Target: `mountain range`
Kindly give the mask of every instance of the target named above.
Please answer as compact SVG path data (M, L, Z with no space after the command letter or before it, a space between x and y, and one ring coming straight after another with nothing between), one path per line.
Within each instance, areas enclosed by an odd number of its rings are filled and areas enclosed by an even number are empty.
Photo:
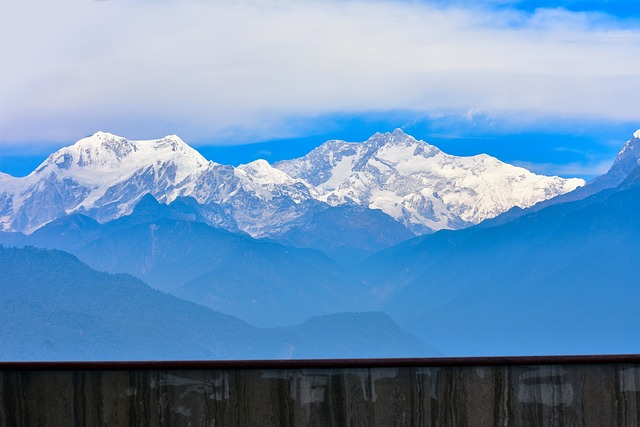
M365 302L367 296L348 279L347 270L319 251L284 246L273 241L254 239L245 234L234 233L196 221L197 203L191 198L180 198L168 205L161 204L151 195L146 194L130 214L102 224L84 215L74 214L54 220L28 236L14 235L12 243L5 239L4 244L25 245L66 250L96 270L132 274L155 288L241 318L248 322L261 327L283 326L305 321L308 317L370 307ZM353 301L363 301L360 306Z
M334 206L353 205L381 211L417 235L441 229L459 229L495 216L515 206L528 207L542 200L568 192L584 184L583 180L540 176L485 155L462 157L448 155L423 141L418 141L398 129L392 133L376 134L363 143L328 141L302 158L270 164L263 159L235 167L208 161L176 136L147 141L132 141L108 133L98 132L52 154L31 174L22 178L5 177L0 180L0 223L3 230L31 233L50 221L71 213L81 213L103 222L128 214L146 193L163 203L169 203L180 197L193 197L203 208L202 218L211 225L233 231L241 230L255 237L276 237L296 227L305 227L317 213Z
M378 308L390 314L406 329L424 337L447 354L501 355L638 353L638 334L634 319L640 300L640 288L635 261L640 255L640 222L637 213L640 208L640 163L635 154L640 146L637 132L624 146L608 172L574 192L523 211L515 217L455 232L445 231L411 240L375 254L363 264L364 281L379 300Z
M238 319L152 289L139 280L127 274L114 275L95 271L65 252L32 248L5 248L0 246L0 341L0 361L83 360L147 360L268 359L325 357L334 358L357 357L398 357L408 355L438 354L414 336L402 331L390 318L382 313L348 313L316 317L298 325L273 329L259 329ZM380 338L372 341L371 330Z
M640 256L640 224L636 218L640 200L640 130L623 146L609 171L591 182L539 176L484 155L456 158L398 131L376 135L362 143L329 141L302 158L270 164L262 160L235 168L206 161L175 136L155 141L131 141L100 132L52 155L27 178L0 177L0 210L4 232L0 233L0 244L54 248L70 252L94 269L133 275L159 290L199 305L200 309L221 312L258 327L258 332L238 332L260 341L286 330L298 338L297 349L309 344L311 357L330 354L312 343L329 343L335 331L347 331L364 339L376 334L365 319L370 315L377 326L408 345L415 337L445 355L516 355L638 352L634 313L640 299L634 260ZM270 338L268 355L281 354L284 341ZM364 314L369 311L384 312L412 335L406 335L382 314ZM140 303L157 305L146 295Z

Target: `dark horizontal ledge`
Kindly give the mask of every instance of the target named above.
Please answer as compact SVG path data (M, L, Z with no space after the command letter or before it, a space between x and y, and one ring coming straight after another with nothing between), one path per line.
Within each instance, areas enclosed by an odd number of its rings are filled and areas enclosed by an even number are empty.
M622 354L618 355L584 355L562 356L525 356L503 357L454 357L432 358L397 358L375 359L310 359L264 360L205 360L173 361L87 361L77 362L73 361L5 362L0 362L0 371L15 370L220 370L243 369L326 369L404 367L453 367L474 366L541 365L594 364L640 363L640 354Z

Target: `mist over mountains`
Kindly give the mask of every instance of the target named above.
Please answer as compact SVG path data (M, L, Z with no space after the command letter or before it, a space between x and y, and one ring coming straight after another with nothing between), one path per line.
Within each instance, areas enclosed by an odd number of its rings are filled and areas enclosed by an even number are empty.
M55 153L26 178L1 177L0 186L1 243L8 246L53 248L70 252L93 269L136 276L154 288L195 303L208 313L223 312L246 326L236 335L269 343L262 355L283 354L284 341L269 338L285 329L298 339L297 349L309 345L309 357L334 357L328 348L341 348L333 338L340 329L364 340L376 334L366 316L410 355L419 347L429 354L460 355L513 355L639 352L633 319L640 295L634 260L640 255L640 224L637 215L640 202L639 131L623 147L608 173L584 185L584 181L539 176L484 155L462 158L451 156L398 130L389 134L377 134L362 144L331 140L302 158L270 165L262 160L235 168L208 162L174 136L155 141L131 141L102 132ZM34 314L14 301L13 320ZM137 294L141 305L158 308L150 294ZM20 300L40 304L37 291ZM227 344L250 356L245 343ZM32 258L33 248L10 256ZM343 345L341 354L360 354ZM412 335L394 329L393 320ZM375 309L391 316L366 314ZM366 350L375 353L374 339ZM302 357L293 350L285 357ZM41 330L42 323L27 327Z
M236 316L261 327L283 326L301 322L311 316L334 313L359 308L353 301L361 301L367 295L353 286L344 268L319 251L284 246L275 242L254 239L247 235L234 233L193 220L193 200L177 200L168 205L161 204L148 194L140 202L131 214L103 224L79 214L70 215L51 222L24 239L24 243L40 247L63 249L76 255L84 262L97 270L133 274L155 288ZM363 302L360 308L369 307Z
M91 269L69 254L60 251L31 248L0 248L0 281L3 291L0 295L0 361L34 360L147 360L268 359L323 357L335 358L358 357L395 357L411 354L415 356L438 353L415 337L403 331L384 313L354 313L315 317L299 325L274 329L259 329L238 319L152 289L131 275L102 273ZM376 339L362 332L376 330Z

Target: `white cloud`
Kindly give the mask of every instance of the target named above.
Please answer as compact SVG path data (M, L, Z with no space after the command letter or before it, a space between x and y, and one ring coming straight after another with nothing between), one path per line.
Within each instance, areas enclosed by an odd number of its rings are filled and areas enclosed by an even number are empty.
M608 120L634 120L640 117L640 77L640 30L607 16L542 9L531 14L460 6L444 8L416 2L340 0L274 1L123 1L64 0L52 3L41 0L33 2L11 2L0 9L7 25L0 27L0 52L4 52L0 69L0 141L69 140L98 129L122 133L132 137L153 137L166 133L178 133L187 140L238 134L260 139L294 133L288 118L346 112L405 110L435 114L439 112L482 113L515 121L542 117L593 118Z

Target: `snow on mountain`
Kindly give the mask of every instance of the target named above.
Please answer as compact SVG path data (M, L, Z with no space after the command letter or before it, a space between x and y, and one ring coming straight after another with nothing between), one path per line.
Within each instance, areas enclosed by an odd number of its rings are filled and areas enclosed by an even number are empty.
M0 180L0 221L4 230L17 230L29 232L51 220L72 212L91 212L98 220L107 220L130 212L143 194L150 193L161 201L170 201L179 195L192 191L195 184L195 177L210 166L210 162L176 136L168 136L159 140L133 141L104 132L98 132L91 136L80 140L71 146L62 148L48 157L36 170L26 177Z
M468 157L459 157L446 154L435 147L406 134L399 128L392 133L376 134L364 143L350 143L342 141L329 141L302 158L278 162L274 166L292 176L302 178L314 185L322 192L320 199L332 205L352 203L383 211L416 232L421 233L432 230L461 228L495 216L515 206L528 207L538 202L570 191L584 184L583 180L536 175L524 169L510 165L484 154Z
M209 161L175 135L156 140L134 141L104 132L99 132L53 154L27 177L0 176L0 229L7 231L31 232L52 220L74 212L83 213L102 222L128 214L145 194L150 193L160 202L169 203L182 196L190 196L203 205L213 207L216 214L208 216L212 225L223 227L230 223L255 237L276 236L287 231L306 215L324 209L329 205L353 204L381 210L417 233L446 228L460 228L496 215L514 206L530 206L536 202L571 190L583 184L582 180L537 176L523 169L505 164L489 156L457 157L443 153L439 149L397 130L390 134L377 134L364 143L330 141L317 148L304 157L271 165L266 160L258 160L235 168Z
M211 168L202 173L198 180L198 185L190 195L203 204L214 202L226 207L240 229L255 237L271 236L286 231L294 221L320 202L316 201L318 192L302 179L293 179L285 173L272 167L266 160L257 160L234 168L230 166Z
M572 198L566 200L550 201L554 203L558 202L581 199L607 188L614 188L623 182L640 164L640 130L637 130L632 136L622 147L618 153L612 165L606 173L589 182L583 189L575 194L571 194Z
M50 156L32 175L40 175L53 172L60 178L70 178L82 184L104 187L124 180L141 171L150 170L158 182L169 185L174 185L181 182L189 176L207 167L210 163L196 151L174 134L158 140L132 141L104 132L99 132L90 137L82 139L70 147L63 148Z
M623 163L628 163L630 168L632 169L640 163L640 130L637 130L627 142L623 146L618 153L616 158L612 166L612 169L619 165Z
M294 179L284 172L271 166L266 160L259 159L250 163L238 166L235 170L235 175L239 180L244 190L252 193L262 200L266 201L270 200L278 195L285 195L289 197L296 203L300 203L307 200L318 198L319 194L316 189L301 179Z
M207 205L219 204L230 217L237 217L237 226L255 236L269 234L265 229L280 228L303 213L300 205L309 200L315 201L317 191L301 179L294 179L261 160L236 168L209 161L175 135L156 140L133 141L104 132L99 132L52 154L29 176L22 178L5 177L0 180L0 223L3 231L16 230L30 232L52 220L73 212L84 213L100 221L106 221L130 213L141 198L148 192L161 202L168 203L181 196L192 196L200 203Z

